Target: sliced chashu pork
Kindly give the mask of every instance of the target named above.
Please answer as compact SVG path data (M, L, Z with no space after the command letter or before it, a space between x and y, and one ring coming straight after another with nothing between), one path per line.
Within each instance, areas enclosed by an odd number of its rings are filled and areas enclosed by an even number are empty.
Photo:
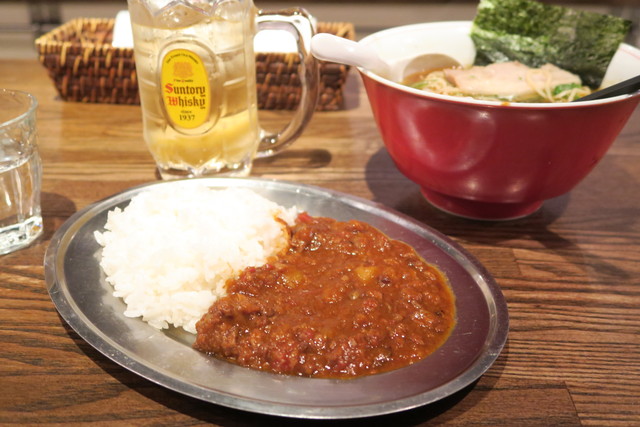
M444 69L445 78L465 94L471 96L484 96L515 100L524 100L536 97L536 91L527 80L527 73L535 86L541 88L545 87L550 77L550 88L563 84L582 83L579 77L552 64L546 64L538 69L531 68L517 61L497 63L486 66L476 66L466 69Z

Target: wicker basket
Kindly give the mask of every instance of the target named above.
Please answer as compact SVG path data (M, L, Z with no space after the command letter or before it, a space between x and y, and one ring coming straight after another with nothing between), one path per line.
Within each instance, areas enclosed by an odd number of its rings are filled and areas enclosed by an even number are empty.
M114 19L77 18L38 38L35 42L40 61L48 71L62 99L67 101L123 104L140 104L133 50L129 48L116 48L111 45ZM256 53L258 103L260 109L294 109L299 101L301 90L298 72L299 59L296 53ZM339 110L343 104L343 87L350 67L340 64L321 62L320 95L317 110ZM319 22L316 31L331 33L353 40L356 36L352 23L327 23Z

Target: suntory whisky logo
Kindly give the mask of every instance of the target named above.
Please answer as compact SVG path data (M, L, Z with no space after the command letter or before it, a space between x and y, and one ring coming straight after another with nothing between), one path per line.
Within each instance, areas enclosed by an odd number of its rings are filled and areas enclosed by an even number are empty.
M165 111L170 122L176 129L196 129L208 120L211 107L211 98L207 71L201 58L194 52L184 49L176 49L168 52L162 59L161 82L163 93L162 97Z

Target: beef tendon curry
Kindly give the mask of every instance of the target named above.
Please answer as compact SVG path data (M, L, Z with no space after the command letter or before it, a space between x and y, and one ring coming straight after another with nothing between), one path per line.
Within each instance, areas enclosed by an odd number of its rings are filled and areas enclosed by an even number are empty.
M238 277L227 282L228 295L215 302L197 325L196 349L244 366L274 373L325 378L348 378L384 372L403 367L424 358L445 342L455 323L454 297L445 278L438 270L421 259L409 245L389 238L372 226L358 221L340 222L329 218L313 217L303 213L291 229L290 247L263 266L247 268Z

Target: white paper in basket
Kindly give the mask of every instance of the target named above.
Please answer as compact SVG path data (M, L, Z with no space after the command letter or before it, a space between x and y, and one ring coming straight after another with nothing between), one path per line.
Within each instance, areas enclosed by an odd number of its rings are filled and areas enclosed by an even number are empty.
M288 53L297 51L296 43L294 37L286 31L276 30L266 30L258 32L254 40L254 52L265 52ZM129 11L119 11L115 19L112 44L114 47L127 48L133 48L133 39Z

